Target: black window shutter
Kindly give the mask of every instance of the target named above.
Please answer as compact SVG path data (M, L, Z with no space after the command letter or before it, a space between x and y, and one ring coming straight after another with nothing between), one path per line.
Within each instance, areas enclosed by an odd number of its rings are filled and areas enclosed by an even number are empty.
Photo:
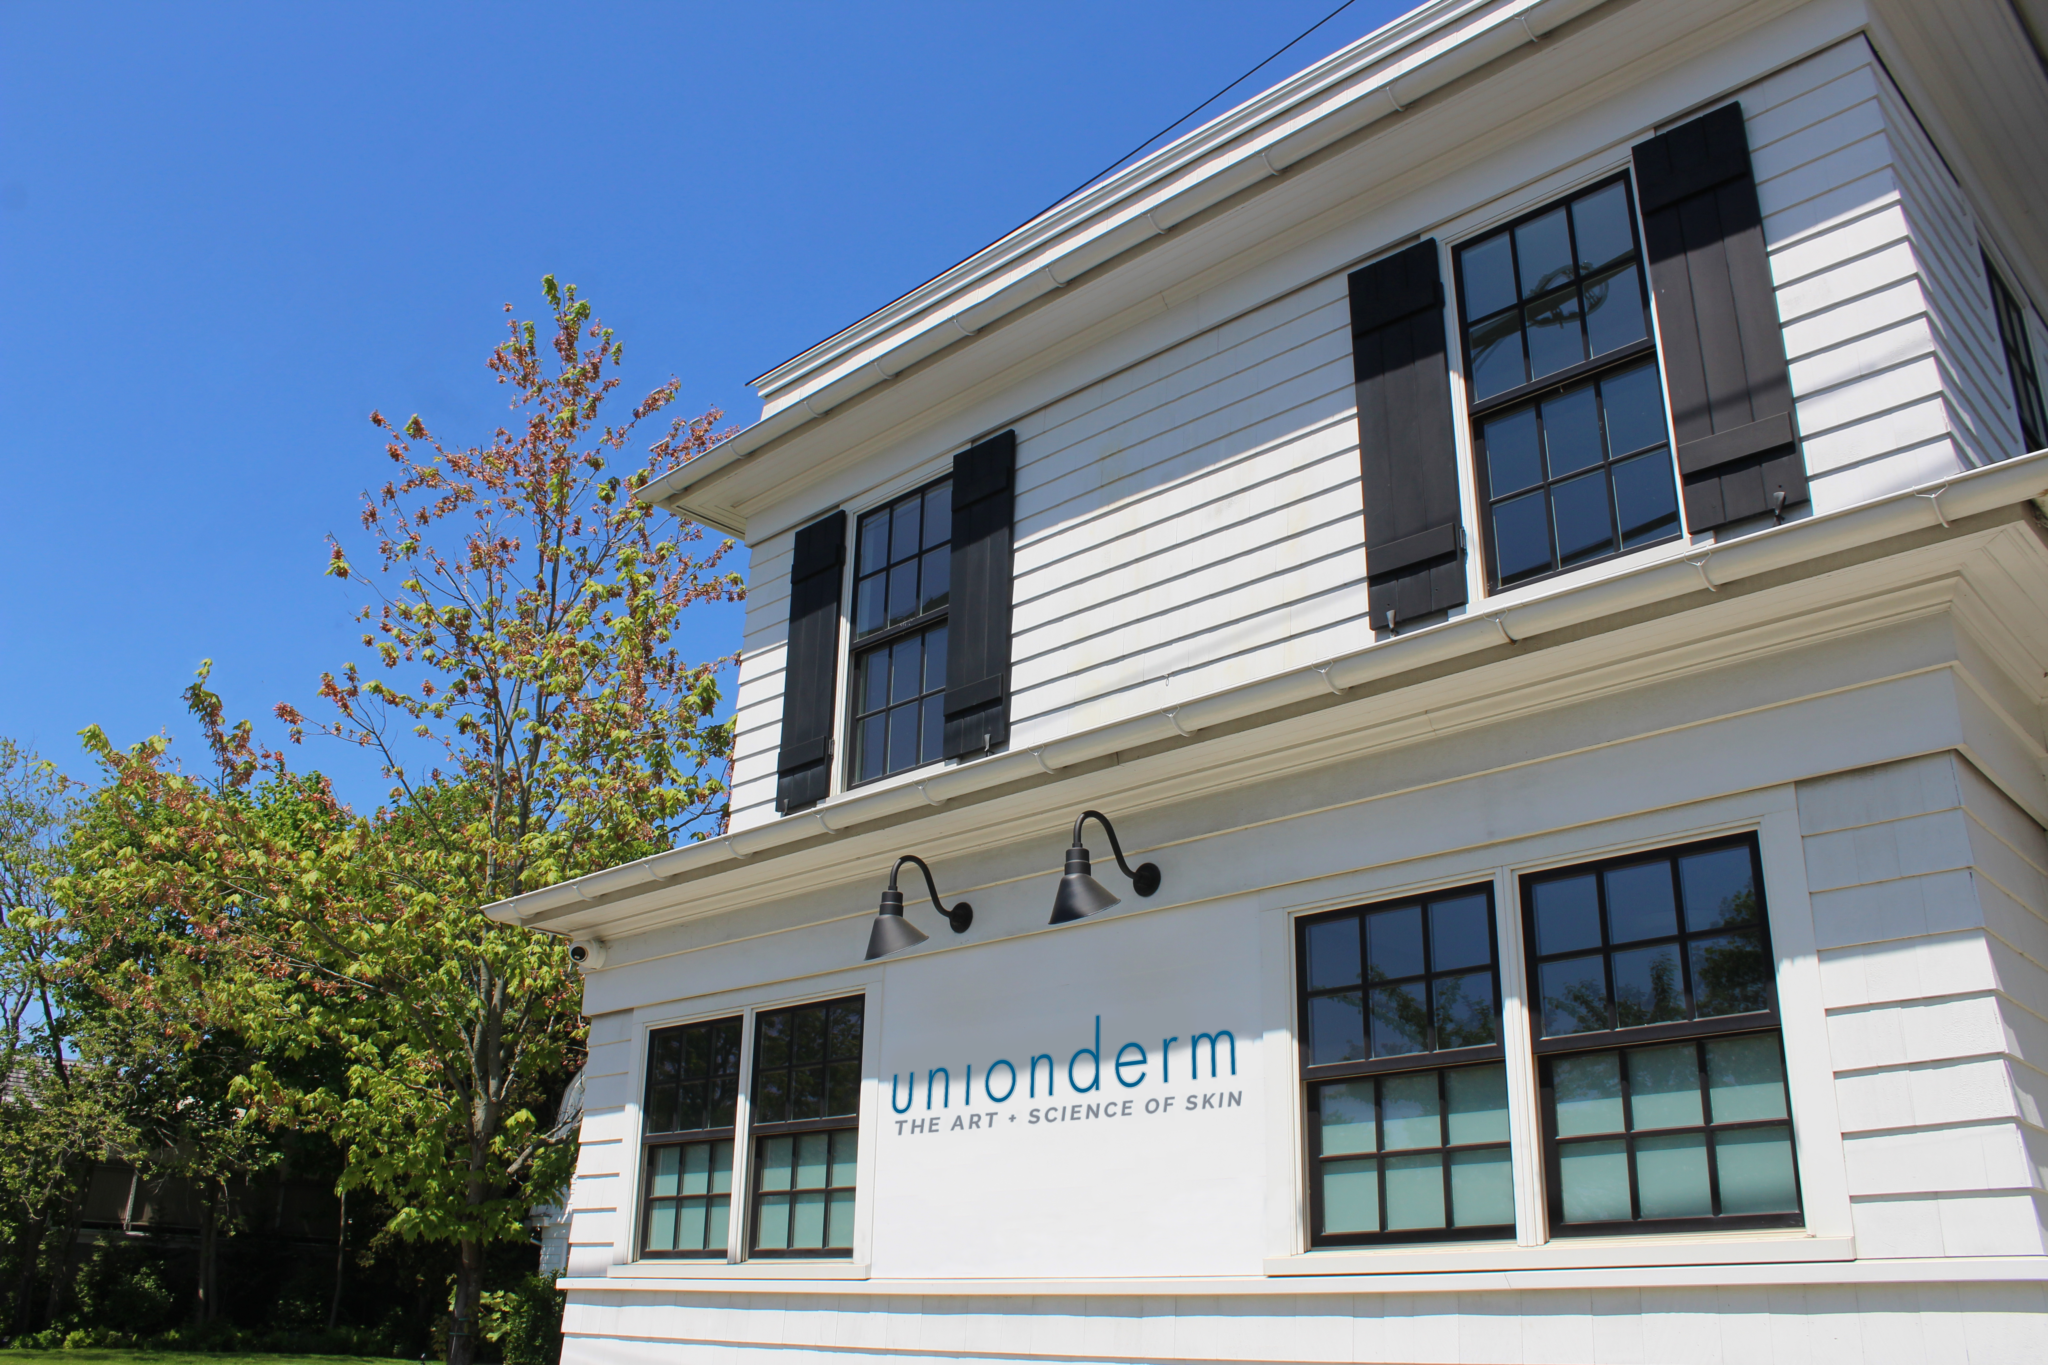
M952 534L943 756L950 758L972 757L1007 744L1009 677L1011 657L1013 480L1015 457L1015 431L1005 431L955 455L951 488Z
M1444 308L1437 244L1432 238L1357 271L1348 278L1358 415L1370 615L1376 628L1460 606L1467 600L1457 463L1446 351Z
M839 632L847 517L842 509L797 531L791 567L790 610L784 684L784 698L776 805L780 814L813 805L828 795L839 646Z
M1632 148L1689 530L1697 532L1802 503L1810 496L1793 417L1787 364L1740 105L1732 102Z

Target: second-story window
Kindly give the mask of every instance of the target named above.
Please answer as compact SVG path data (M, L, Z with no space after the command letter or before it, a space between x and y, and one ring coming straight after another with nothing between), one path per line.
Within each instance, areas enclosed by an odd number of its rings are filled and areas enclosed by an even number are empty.
M1650 323L1649 303L1627 178L1619 178L1552 205L1458 249L1457 272L1469 406L1490 586L1498 590L1674 537L1680 530L1676 480Z
M862 783L940 759L942 753L951 545L951 480L925 487L861 517L858 529L853 617L853 652L849 784Z

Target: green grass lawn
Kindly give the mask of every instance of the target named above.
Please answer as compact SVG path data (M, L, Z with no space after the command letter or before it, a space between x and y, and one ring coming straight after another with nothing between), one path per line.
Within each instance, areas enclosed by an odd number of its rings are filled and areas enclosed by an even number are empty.
M124 1349L86 1349L41 1351L0 1349L0 1360L9 1365L27 1365L31 1362L45 1362L49 1365L228 1365L233 1362L257 1365L391 1365L391 1358L332 1355L301 1355L212 1352L176 1352Z

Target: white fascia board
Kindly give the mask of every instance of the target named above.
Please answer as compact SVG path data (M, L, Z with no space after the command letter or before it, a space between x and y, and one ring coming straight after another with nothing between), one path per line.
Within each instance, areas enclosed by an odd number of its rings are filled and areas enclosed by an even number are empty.
M1609 0L1435 0L1257 96L1116 175L1051 209L986 249L754 381L764 401L764 417L697 459L651 483L639 496L645 501L744 537L744 517L690 494L732 466L865 391L972 337L1003 317L1341 139L1541 37Z
M774 854L780 848L855 828L1138 748L1242 721L1338 691L1461 659L1500 644L1581 626L1690 593L1804 565L1847 550L2048 497L2048 450L1990 465L1867 503L1774 527L1724 543L1695 546L1687 557L1649 559L1606 577L1539 592L1490 609L1479 603L1468 614L1364 647L1316 668L1296 669L1153 712L1081 731L1032 750L1007 752L939 771L927 779L842 795L803 812L494 903L483 912L501 923L536 926L561 918L556 912L613 897L604 912L625 917L639 894L662 892L677 880Z

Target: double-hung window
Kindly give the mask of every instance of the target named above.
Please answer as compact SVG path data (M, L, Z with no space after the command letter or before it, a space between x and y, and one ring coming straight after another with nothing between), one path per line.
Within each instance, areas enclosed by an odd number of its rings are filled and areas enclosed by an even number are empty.
M763 1013L757 1016L751 1132L755 1144L751 1252L755 1256L848 1257L852 1250L864 1001L857 996Z
M1487 886L1305 918L1298 926L1302 1071L1308 1118L1312 1243L1319 1246L1513 1235L1514 1214L1492 893Z
M727 1254L737 1099L739 1094L742 1019L735 1017L658 1030L650 1037L644 1117L645 1195L642 1222L642 1249L648 1257L724 1258Z
M853 685L850 708L849 784L863 783L942 758L951 554L951 479L919 489L859 518L853 613Z
M729 1260L739 1246L747 1257L848 1257L853 1248L864 1001L857 996L757 1012L753 1017L751 1057L743 1074L741 1043L748 1021L737 1016L659 1029L650 1035L644 1103L643 1192L640 1222L640 1253L647 1258Z
M1746 837L1551 872L1523 882L1523 907L1532 981L1551 1222L1559 1234L1801 1224L1800 1202L1773 971L1756 843Z
M1649 298L1629 181L1624 176L1545 207L1456 250L1466 388L1490 586L1496 591L1675 537L1681 532L1676 480L1650 318Z

